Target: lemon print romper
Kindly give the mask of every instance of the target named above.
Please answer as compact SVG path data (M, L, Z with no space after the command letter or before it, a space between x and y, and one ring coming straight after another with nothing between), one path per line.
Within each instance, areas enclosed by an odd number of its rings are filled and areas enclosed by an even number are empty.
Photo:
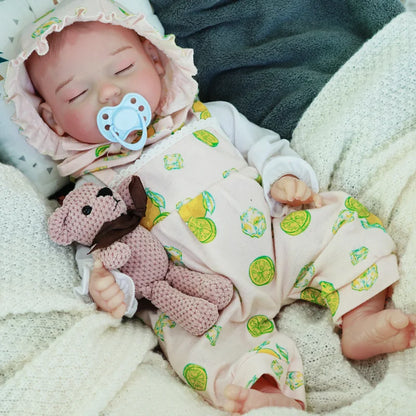
M214 119L209 118L186 126L168 138L156 144L136 162L133 173L141 177L148 196L147 213L143 223L162 242L173 261L202 272L215 272L226 276L233 282L235 289L232 301L221 313L216 325L199 338L186 332L162 312L141 312L141 318L152 327L159 338L161 347L178 375L216 407L224 404L223 390L230 383L250 387L264 374L272 375L285 395L304 402L305 396L302 363L294 342L276 329L273 319L282 306L301 298L328 307L336 323L340 324L342 315L391 285L398 277L393 243L376 217L371 214L356 200L342 193L327 193L323 195L325 204L322 208L295 211L282 218L272 218L256 170L250 166L227 138Z

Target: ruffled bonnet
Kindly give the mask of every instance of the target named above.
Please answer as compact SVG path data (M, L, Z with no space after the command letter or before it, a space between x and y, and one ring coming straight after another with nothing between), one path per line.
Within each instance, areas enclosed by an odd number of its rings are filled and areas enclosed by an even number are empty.
M113 166L133 161L140 156L140 151L127 152L118 144L110 143L103 138L103 144L90 144L82 143L67 135L59 136L45 123L38 113L38 109L41 99L36 93L25 67L25 60L35 51L40 55L46 54L49 49L47 37L50 33L59 31L76 22L98 21L104 23L118 25L134 30L139 35L149 40L161 53L161 59L165 69L165 74L162 79L162 95L157 124L152 126L152 132L147 143L153 143L178 128L186 121L197 93L197 84L193 77L197 72L193 62L193 53L191 49L184 49L177 46L173 35L164 36L147 21L144 13L132 15L113 0L65 0L30 25L20 34L21 53L9 63L5 86L7 97L15 104L15 113L14 120L20 127L29 144L36 148L40 153L48 155L62 163L57 166L62 176L70 175L79 176L84 173L101 170L112 166L109 161L114 160ZM103 162L102 154L117 156L108 158Z

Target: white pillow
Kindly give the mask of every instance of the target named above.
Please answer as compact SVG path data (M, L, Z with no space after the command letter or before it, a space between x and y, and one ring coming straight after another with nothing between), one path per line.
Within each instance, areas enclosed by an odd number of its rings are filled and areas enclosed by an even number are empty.
M14 114L14 104L5 102L4 81L7 70L7 60L15 57L18 52L15 40L22 28L55 7L57 0L2 0L0 4L0 162L15 166L27 176L44 196L49 196L59 190L68 182L68 178L62 178L56 169L57 164L48 156L41 155L25 141L24 137L20 134L18 128L9 118ZM149 21L155 28L163 33L163 28L159 20L153 13L152 8L148 0L119 0L118 3L132 13L144 11Z

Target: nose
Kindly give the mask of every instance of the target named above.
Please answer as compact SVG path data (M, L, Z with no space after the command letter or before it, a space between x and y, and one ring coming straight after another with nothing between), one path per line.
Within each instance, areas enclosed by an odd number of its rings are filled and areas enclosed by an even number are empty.
M106 187L103 187L105 188L102 188L98 191L97 196L98 197L103 196L101 197L108 196L112 196L113 194L112 190L110 188Z
M101 104L105 104L107 105L114 106L119 104L121 100L121 89L117 86L111 83L107 83L102 85L101 86L99 92L99 100Z

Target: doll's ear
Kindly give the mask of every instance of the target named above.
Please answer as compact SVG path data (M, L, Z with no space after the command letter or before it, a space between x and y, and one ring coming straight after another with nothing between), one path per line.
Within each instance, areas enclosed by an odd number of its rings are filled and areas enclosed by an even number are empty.
M142 40L142 44L146 53L150 58L151 59L156 70L160 77L161 76L165 75L165 69L163 65L162 61L160 57L159 50L147 39Z
M53 111L49 104L45 102L44 102L39 105L39 111L42 118L45 122L57 135L62 136L66 133L65 132L61 125L56 121Z
M70 245L73 241L72 233L66 221L69 211L66 207L62 207L56 209L53 214L49 217L48 224L48 232L51 239L56 243L60 245Z

